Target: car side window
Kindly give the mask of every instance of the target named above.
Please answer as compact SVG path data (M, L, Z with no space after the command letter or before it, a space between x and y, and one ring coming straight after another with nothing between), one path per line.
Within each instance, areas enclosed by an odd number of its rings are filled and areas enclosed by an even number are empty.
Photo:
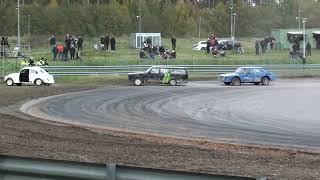
M160 74L164 74L169 71L169 69L161 68L160 70Z
M256 74L261 74L262 73L262 69L255 69L254 72Z
M159 68L152 68L150 72L152 74L159 74Z
M173 74L186 74L186 70L184 69L172 69L171 72Z

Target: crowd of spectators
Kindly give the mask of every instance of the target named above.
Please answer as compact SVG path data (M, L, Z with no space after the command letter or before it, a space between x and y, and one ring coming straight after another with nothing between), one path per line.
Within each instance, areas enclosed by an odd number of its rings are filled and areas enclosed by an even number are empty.
M275 38L273 37L267 37L262 40L256 40L255 45L256 55L264 55L266 52L274 49L275 42Z
M54 62L57 58L60 60L64 61L68 61L69 59L73 60L76 59L80 59L81 61L83 46L84 39L80 36L78 38L74 35L70 36L68 33L65 38L64 43L58 43L54 35L51 35L51 37L49 41L49 45L50 45L53 56L53 58Z
M116 40L114 36L113 35L110 39L109 35L104 36L106 37L102 36L100 39L100 42L101 46L100 46L102 50L106 50L109 51L109 46L110 44L110 48L111 52L114 52L116 49Z
M147 38L146 41L143 42L143 47L140 51L139 56L141 59L145 59L150 58L148 59L153 59L156 57L154 56L159 56L163 59L165 60L170 59L175 59L176 57L176 43L177 41L175 36L172 36L171 40L172 50L170 50L161 45L162 46L153 46L152 41L150 38Z
M10 45L8 41L8 37L2 36L0 38L0 57L4 57L6 54L6 49L11 47L10 46Z

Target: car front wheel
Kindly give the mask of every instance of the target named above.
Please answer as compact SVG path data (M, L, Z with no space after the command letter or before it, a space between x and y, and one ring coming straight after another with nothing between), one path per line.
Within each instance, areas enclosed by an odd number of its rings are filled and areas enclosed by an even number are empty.
M267 77L263 77L261 81L262 85L265 86L269 85L270 79Z
M241 82L239 78L238 77L234 77L232 80L232 82L231 82L233 86L237 86L241 85Z
M11 78L6 80L6 84L9 86L13 86L14 84L13 80Z
M36 78L35 83L37 86L41 86L43 83L41 79L37 79Z
M142 81L141 78L137 78L134 80L134 84L137 86L141 86L142 85Z

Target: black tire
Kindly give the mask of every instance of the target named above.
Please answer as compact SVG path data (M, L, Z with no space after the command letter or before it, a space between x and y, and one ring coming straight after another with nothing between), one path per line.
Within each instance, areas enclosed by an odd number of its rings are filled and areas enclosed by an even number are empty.
M225 85L230 85L232 83L230 82L224 82Z
M7 87L8 86L13 86L14 84L14 83L13 79L10 78L6 80Z
M171 86L177 86L177 80L175 79L171 79L169 83Z
M143 82L141 78L135 78L134 83L136 86L141 86Z
M34 82L35 85L39 86L43 85L43 81L40 79L36 79Z
M260 82L256 82L253 84L258 85L260 84Z
M241 80L237 77L233 77L235 78L232 78L231 84L234 86L240 86L241 84Z
M268 86L270 82L270 79L267 77L263 77L261 81L262 85L264 86Z

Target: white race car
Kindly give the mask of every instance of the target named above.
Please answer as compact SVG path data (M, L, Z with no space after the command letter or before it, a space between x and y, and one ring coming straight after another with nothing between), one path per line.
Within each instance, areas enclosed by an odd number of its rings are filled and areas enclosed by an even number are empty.
M4 80L5 80L6 84L9 86L17 85L20 86L23 84L34 84L38 86L43 85L47 85L54 84L54 79L52 75L51 75L45 70L39 67L33 66L31 67L27 67L23 68L18 72L20 73L13 73L6 76Z

